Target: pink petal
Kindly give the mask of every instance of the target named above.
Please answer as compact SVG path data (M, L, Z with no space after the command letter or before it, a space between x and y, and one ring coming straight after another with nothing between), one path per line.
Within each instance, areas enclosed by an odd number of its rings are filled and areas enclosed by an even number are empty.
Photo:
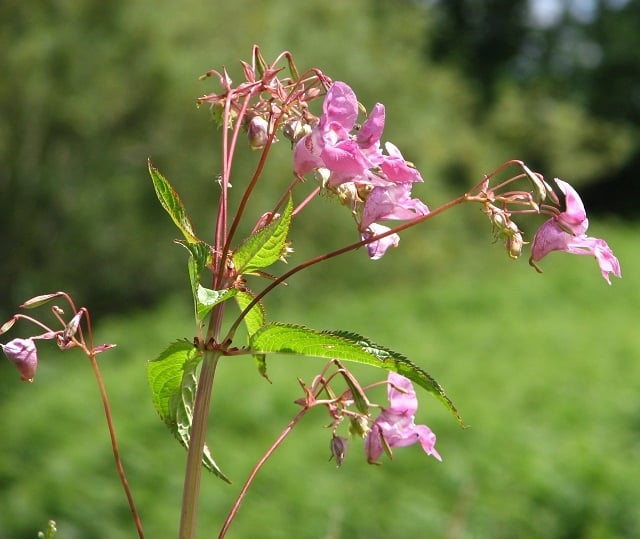
M424 182L419 172L416 168L409 166L398 148L388 141L385 145L388 155L383 157L380 167L389 180L395 183L403 183Z
M383 187L378 186L374 188L368 196L365 204L361 221L360 228L367 228L370 224L378 221L387 219L396 220L409 220L421 215L426 215L429 211L428 207L418 199L410 199L411 184L407 183L405 184L391 185Z
M398 247L400 239L399 235L394 233L378 240L372 241L366 245L369 256L372 260L377 260L383 257L387 250L391 247ZM361 233L361 239L365 240L389 230L391 229L383 225L373 223L368 226L366 230Z
M395 413L407 413L414 416L418 406L416 394L411 381L407 378L394 372L389 372L387 383L387 390L390 406L389 410L391 410Z
M531 250L531 258L534 262L540 260L550 252L556 250L565 250L572 237L560 227L556 221L552 218L543 223L535 234Z
M384 105L377 103L374 107L358 133L356 139L359 145L365 153L379 151L379 145L385 122L385 110Z
M425 425L418 425L415 430L417 434L422 447L425 452L440 461L443 459L435 448L436 439L436 435L432 432L430 428Z
M347 131L351 131L354 126L358 116L358 104L356 96L352 89L344 82L336 81L331 87L327 93L323 106L323 122L336 122L342 125Z
M569 184L555 177L555 181L565 196L565 211L558 216L558 221L567 228L575 235L580 235L585 233L588 227L588 222L585 209L581 199L576 190Z

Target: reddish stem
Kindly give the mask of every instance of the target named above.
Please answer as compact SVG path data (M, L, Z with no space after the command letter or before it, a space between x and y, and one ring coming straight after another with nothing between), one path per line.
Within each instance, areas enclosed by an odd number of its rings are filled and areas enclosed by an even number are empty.
M227 517L218 536L218 539L224 538L244 499L248 490L252 484L258 472L295 426L310 408L305 406L298 413L290 422L287 426L256 464L249 475L242 488Z

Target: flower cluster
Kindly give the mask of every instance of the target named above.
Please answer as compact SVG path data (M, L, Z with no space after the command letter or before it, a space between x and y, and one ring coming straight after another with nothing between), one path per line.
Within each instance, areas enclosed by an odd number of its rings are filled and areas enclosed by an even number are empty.
M588 221L583 203L578 194L572 186L565 182L556 178L555 181L565 198L565 210L556 214L540 226L535 235L531 250L530 263L536 267L535 262L540 260L550 252L558 250L573 254L594 256L598 264L603 278L611 285L610 274L620 278L621 271L619 262L604 239L587 237Z
M111 344L105 344L93 347L90 351L87 347L84 336L80 328L81 321L87 312L85 308L76 309L70 297L63 291L50 294L37 296L24 302L20 307L30 309L48 303L56 298L61 297L68 301L74 313L69 321L64 320L64 310L54 304L50 310L61 325L61 329L55 330L33 317L20 313L15 314L12 318L0 326L0 335L4 334L19 320L25 320L45 330L44 333L33 335L28 338L16 338L0 346L5 355L17 368L23 381L33 382L38 366L38 353L35 340L55 340L60 350L66 350L76 347L82 348L87 355L91 354L95 355L116 346Z
M374 239L366 245L370 257L375 260L381 258L389 247L399 245L399 236L394 233L378 238L382 234L391 229L377 222L381 220L408 220L428 213L429 209L422 201L411 197L412 183L424 181L418 170L405 161L399 149L388 141L385 145L386 153L381 148L381 138L385 121L385 108L381 103L376 104L361 128L355 129L360 108L355 93L348 85L342 82L335 82L328 91L323 104L323 112L318 122L311 131L298 141L294 150L294 170L296 174L303 175L315 170L323 179L323 186L338 195L343 203L352 208L363 241Z

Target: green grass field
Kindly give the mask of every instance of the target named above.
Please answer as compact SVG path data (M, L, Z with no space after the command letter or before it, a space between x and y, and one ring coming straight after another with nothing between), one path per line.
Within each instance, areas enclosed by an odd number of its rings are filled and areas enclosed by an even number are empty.
M311 412L261 473L231 529L228 538L365 539L432 537L454 539L491 538L637 538L640 528L640 338L638 327L640 292L638 228L593 223L591 233L605 237L622 263L624 278L607 287L592 259L552 253L543 263L545 274L537 275L524 260L511 264L497 245L437 255L451 264L429 269L429 252L416 234L406 234L400 250L365 268L362 253L292 282L268 302L270 319L302 323L321 329L352 329L404 354L430 373L444 386L470 428L462 430L451 415L431 396L421 392L418 419L435 430L443 463L428 457L416 446L395 450L394 460L377 467L366 464L360 440L353 440L342 468L329 461L329 418L321 409ZM0 362L0 402L3 430L0 445L0 539L34 538L49 518L57 520L60 539L127 538L136 537L112 462L101 406L89 366L78 352L62 354L53 349L41 352L41 365L34 385L21 384L9 362ZM193 336L190 305L170 300L154 311L95 322L98 340L120 344L100 361L111 397L125 462L149 539L176 537L185 452L171 437L152 408L145 376L145 363L176 338ZM250 358L225 359L217 372L208 440L216 461L233 480L231 487L211 476L204 477L200 515L200 537L214 537L249 469L298 409L292 402L301 396L296 377L310 381L323 365L320 361L279 358L269 362L270 384L260 378ZM359 367L354 369L364 383L385 378L381 371ZM349 287L341 285L340 272L348 272ZM410 254L411 264L402 266L403 249Z

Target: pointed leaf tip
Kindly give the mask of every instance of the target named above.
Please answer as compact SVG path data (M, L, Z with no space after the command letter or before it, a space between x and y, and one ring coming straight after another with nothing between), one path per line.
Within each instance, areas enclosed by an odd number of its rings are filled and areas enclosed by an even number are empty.
M199 241L196 236L191 222L184 206L178 194L166 178L153 166L149 159L148 164L149 172L153 183L156 194L162 206L182 233L188 243L195 243Z

